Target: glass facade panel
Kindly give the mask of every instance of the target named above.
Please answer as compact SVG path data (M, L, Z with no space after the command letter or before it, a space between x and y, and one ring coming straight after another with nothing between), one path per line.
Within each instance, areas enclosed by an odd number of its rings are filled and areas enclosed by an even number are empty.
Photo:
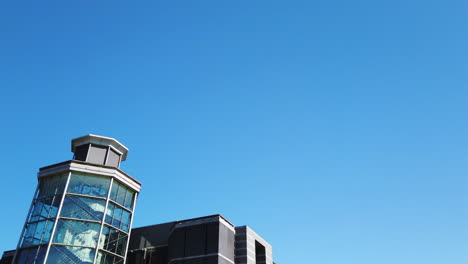
M99 248L101 248L113 253L123 256L125 255L125 251L128 237L128 235L113 228L106 226L104 226L99 245Z
M98 254L96 264L122 264L124 263L123 258L106 253L102 251L99 251Z
M131 213L127 211L121 207L110 202L107 209L105 222L108 224L127 232L129 231Z
M69 193L81 194L85 195L101 197L106 198L109 190L110 178L90 175L88 174L84 174L73 172L70 181L68 188Z
M44 260L45 254L47 249L46 245L41 247L34 247L21 250L20 251L15 262L17 264L42 264Z
M120 222L121 223L120 228L121 229L124 231L128 232L130 228L131 213L127 211L123 210L122 214L122 218Z
M90 248L75 247L63 246L53 245L50 249L47 262L49 264L88 264L93 263L94 256L95 254L95 250Z
M48 242L50 238L51 229L52 231L54 221L39 221L41 222L36 222L27 224L25 234L24 232L23 240L21 246L22 247L27 247L29 246L43 244L48 243Z
M62 244L78 246L96 247L100 229L100 224L96 223L82 221L68 220L59 220L55 234L53 242Z
M106 204L105 200L89 198L87 197L82 197L70 195L67 195L65 199L63 204L63 208L61 212L61 216L64 217L75 218L79 219L90 220L101 221L103 217L105 209L105 204Z
M29 222L39 221L40 220L44 220L48 218L55 218L57 214L59 205L60 205L61 195L58 195L54 196L40 199L36 199L34 203L32 212L30 217Z
M67 178L67 175L58 175L56 176L48 176L50 177L40 179L39 188L38 198L41 198L51 196L58 194L62 194L64 190Z
M133 207L134 196L134 192L128 189L127 188L125 201L124 203L124 207L125 207L131 210Z
M68 263L91 264L98 249L102 249L97 256L97 263L114 263L124 264L125 251L128 241L128 236L135 192L115 180L110 188L112 178L83 173L72 172L61 175L51 176L40 179L38 190L32 206L14 264L43 264L48 243L52 243L47 261L48 264ZM99 235L103 219L105 223L100 237ZM70 175L67 191L64 189L69 175ZM55 222L57 225L52 238L51 236ZM109 201L106 201L109 191L111 192Z
M131 210L133 207L134 192L129 189L116 181L114 181L112 185L111 196L110 194L110 199L123 206Z

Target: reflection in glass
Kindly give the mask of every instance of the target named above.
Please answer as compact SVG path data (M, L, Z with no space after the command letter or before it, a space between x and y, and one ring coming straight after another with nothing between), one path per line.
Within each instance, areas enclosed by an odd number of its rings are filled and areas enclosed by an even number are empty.
M99 245L99 248L102 248L113 253L123 256L125 255L125 250L128 237L125 233L119 231L113 228L107 227L109 226L104 226Z
M34 203L30 218L28 222L32 222L40 220L44 220L48 218L55 218L57 214L58 210L58 208L60 205L61 195L58 195L54 196L40 199L36 199Z
M36 222L27 224L26 229L26 230L23 236L22 247L26 247L28 246L35 245L44 244L48 242L50 238L51 231L53 227L53 221L39 221L41 222Z
M96 247L100 229L100 224L88 222L71 220L59 220L53 242L63 244L78 246Z
M130 224L130 221L131 213L127 211L121 207L110 202L107 209L106 213L106 217L105 221L106 223L122 230L128 232Z
M133 204L134 192L132 191L128 188L121 184L116 181L114 181L112 185L110 199L123 206L131 210L133 206Z
M110 178L103 177L73 172L70 181L68 188L69 193L81 194L85 195L101 197L106 198L109 188L110 182Z
M86 197L82 197L70 195L67 195L64 201L63 208L61 212L61 216L64 217L75 218L89 220L101 221L104 213L105 207L105 200L95 199Z
M64 190L67 178L66 175L58 175L54 176L50 176L46 178L40 178L38 198L46 197L51 196L58 194L62 194Z
M50 264L66 263L75 264L89 264L93 262L95 251L94 249L77 247L61 246L55 245L50 248L47 263Z
M18 264L42 264L44 260L45 255L47 248L47 246L43 246L39 247L33 247L25 249L20 250L16 259L15 263Z
M96 263L99 264L123 264L123 258L111 255L101 251L99 251L98 254Z

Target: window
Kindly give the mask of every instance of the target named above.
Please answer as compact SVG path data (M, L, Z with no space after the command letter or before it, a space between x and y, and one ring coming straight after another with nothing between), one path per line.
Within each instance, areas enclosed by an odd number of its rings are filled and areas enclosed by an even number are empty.
M79 246L96 247L100 229L100 224L96 223L80 221L70 220L59 220L53 242L68 245Z
M96 176L74 172L73 172L71 176L70 182L68 188L68 192L70 193L87 195L106 198L109 190L110 178Z
M123 256L125 255L126 244L127 244L128 235L113 228L106 226L105 225L102 233L101 238L99 245L99 248L101 248L113 253Z
M67 195L64 201L63 206L61 213L62 217L74 218L88 220L101 221L103 217L105 209L105 200L83 197L72 195Z
M131 210L133 207L134 192L128 188L116 181L114 181L112 185L110 199L123 206Z
M95 250L88 248L75 247L54 245L50 249L47 262L49 264L65 263L74 264L91 264L93 261L95 253Z

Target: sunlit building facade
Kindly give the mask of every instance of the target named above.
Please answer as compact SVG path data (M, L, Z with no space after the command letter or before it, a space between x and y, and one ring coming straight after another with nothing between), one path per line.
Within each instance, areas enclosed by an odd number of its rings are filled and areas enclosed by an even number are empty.
M115 139L93 135L89 135L72 140L73 160L41 168L38 174L38 185L17 248L13 263L18 264L61 264L115 263L121 264L125 263L126 255L136 199L140 190L141 184L123 171L119 169L120 163L126 159L128 149Z

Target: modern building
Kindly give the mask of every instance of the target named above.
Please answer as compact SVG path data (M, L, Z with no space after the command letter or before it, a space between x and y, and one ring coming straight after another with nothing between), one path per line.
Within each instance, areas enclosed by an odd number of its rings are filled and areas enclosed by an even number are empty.
M72 140L71 147L75 157L71 160L39 169L38 184L17 248L13 263L19 264L96 263L125 263L126 254L133 215L133 210L141 184L123 171L119 169L120 163L126 159L128 149L115 139L93 135L89 135Z
M125 264L272 264L272 247L263 239L247 226L236 227L220 215L215 215L131 229L135 205L141 186L138 181L119 169L120 163L126 159L128 149L115 139L94 135L86 135L72 140L71 148L74 155L72 160L41 168L38 174L38 185L16 250L4 251L0 264Z
M272 247L263 239L247 226L236 227L226 219L220 215L209 216L143 227L133 229L129 245L127 261L128 264L272 264Z

